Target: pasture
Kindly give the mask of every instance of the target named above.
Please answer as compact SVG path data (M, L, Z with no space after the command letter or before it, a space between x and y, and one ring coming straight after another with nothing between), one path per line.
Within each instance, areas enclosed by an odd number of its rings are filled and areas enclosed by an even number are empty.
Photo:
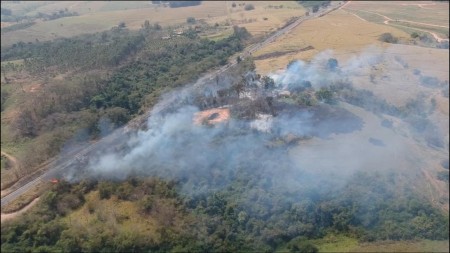
M409 33L416 32L434 32L441 38L448 39L449 29L448 21L449 23L448 12L449 4L444 2L428 2L424 1L404 2L384 2L386 1L378 2L361 1L354 2L352 1L343 8L344 9L370 22L389 25L405 31Z
M44 41L62 37L69 37L86 33L94 33L110 29L123 21L129 29L140 29L146 19L152 24L157 23L164 26L186 25L187 17L193 17L198 20L202 20L211 25L217 24L223 27L230 28L235 25L247 28L250 33L257 36L269 33L284 25L286 21L295 16L302 16L306 12L299 4L289 1L256 1L250 3L254 6L254 10L245 10L245 2L235 1L203 1L202 5L178 8L171 8L160 5L153 5L149 2L75 2L28 2L21 4L8 3L5 7L11 9L13 13L33 16L40 12L47 14L66 9L70 12L77 12L80 16L65 17L53 20L37 20L36 24L24 29L8 32L2 37L1 46L11 45L20 41L27 42ZM15 23L4 23L4 27ZM224 35L217 33L216 38ZM225 34L230 34L226 30Z
M372 44L381 46L385 43L379 42L378 37L383 33L388 32L399 38L408 38L409 34L389 26L364 21L357 17L341 9L332 12L323 17L306 21L297 27L293 29L290 33L279 38L274 42L258 51L254 55L255 57L272 52L285 52L297 50L311 46L315 49L294 53L296 52L285 54L279 57L257 60L255 62L258 71L262 74L284 68L292 60L298 59L309 60L319 52L329 49L333 50L338 58L344 59L355 53L359 52L364 48Z

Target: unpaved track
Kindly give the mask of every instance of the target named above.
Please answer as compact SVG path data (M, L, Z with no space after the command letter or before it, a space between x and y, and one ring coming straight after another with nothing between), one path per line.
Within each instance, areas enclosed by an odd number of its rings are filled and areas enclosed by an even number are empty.
M125 127L115 130L114 132L95 143L87 146L78 152L62 156L57 160L50 162L41 173L37 173L26 180L17 182L13 190L1 199L1 206L4 206L13 201L25 193L30 190L40 182L47 182L52 178L56 176L66 169L76 167L80 167L80 160L91 152L98 151L115 144L127 135L127 129L132 127L137 122L145 122L145 120L149 115L149 111L131 121ZM336 10L342 6L342 2L332 2L331 6L314 13L309 16L301 17L291 24L279 30L263 41L249 47L242 53L239 55L243 58L247 57L284 34L289 32L304 21L316 18L323 16L332 11ZM214 71L204 75L199 81L208 79L212 80L216 76L238 63L234 61L230 64L222 67Z
M448 26L445 26L427 23L418 22L406 20L399 19L395 20L384 15L375 12L363 10L356 10L359 11L365 12L377 15L382 17L386 20L383 21L384 24L389 25L389 22L402 22L414 24L419 24L423 25L436 27L449 28ZM449 39L442 38L437 35L436 33L418 28L410 27L398 24L395 24L395 26L400 26L424 32L426 32L432 35L437 42L440 43L445 41L449 41ZM351 13L354 15L358 17L363 20L364 20L356 14ZM346 5L350 3L349 1ZM354 10L352 9L347 9L350 10Z
M15 218L28 210L32 207L38 202L39 198L40 197L36 198L23 208L20 210L15 212L9 213L1 213L1 222L3 222L7 220L11 220L11 219Z

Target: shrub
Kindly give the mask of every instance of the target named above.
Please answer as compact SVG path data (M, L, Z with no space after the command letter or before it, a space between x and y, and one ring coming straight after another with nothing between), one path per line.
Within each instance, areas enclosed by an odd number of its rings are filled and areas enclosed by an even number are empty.
M443 159L445 160L441 161L441 166L445 169L449 170L449 159Z
M439 173L438 171L437 178L440 180L448 183L449 181L449 172L447 171L440 171Z
M380 35L379 40L383 42L390 43L394 43L394 44L398 42L398 39L395 37L390 33L382 33L384 34Z
M187 23L192 24L196 23L196 19L193 17L188 17L187 19Z
M99 193L100 199L109 199L113 191L113 187L112 187L111 183L105 182L100 182L98 186Z
M325 88L321 88L320 90L315 93L316 98L319 100L329 104L333 102L333 94L329 89Z
M244 8L247 12L248 11L255 9L253 4L246 4Z
M327 65L327 69L328 69L332 71L336 70L336 69L338 66L338 61L334 58L330 58L329 60L328 58Z

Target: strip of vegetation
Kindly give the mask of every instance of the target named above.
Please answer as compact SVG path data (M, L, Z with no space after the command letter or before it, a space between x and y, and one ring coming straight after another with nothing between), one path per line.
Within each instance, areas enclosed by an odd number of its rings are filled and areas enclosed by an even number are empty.
M305 8L310 9L311 9L313 13L317 12L321 7L324 8L330 5L331 1L296 1Z
M9 32L14 31L25 29L35 24L35 22L24 22L26 23L21 23L12 25L7 27L5 27L1 29L1 33L2 35Z
M76 12L69 12L67 8L63 10L59 10L58 12L54 12L51 14L47 14L39 12L35 17L36 18L42 19L46 21L49 20L53 20L65 17L77 16L80 15Z
M445 240L449 234L448 218L434 209L429 203L411 196L398 197L394 185L390 183L391 177L367 172L356 174L344 189L332 192L318 191L318 186L306 189L296 189L288 196L302 196L301 199L287 197L286 193L271 184L269 179L260 178L258 174L233 171L235 180L227 188L216 192L194 196L180 195L177 189L183 184L155 179L130 179L123 183L87 181L77 184L61 182L43 197L36 209L19 220L2 224L1 251L58 251L95 252L103 250L109 252L178 251L186 252L211 251L271 251L286 247L294 251L313 250L307 252L317 252L317 247L311 242L330 233L347 235L360 241L426 239ZM114 211L106 209L112 202L115 206ZM206 185L215 183L200 180Z

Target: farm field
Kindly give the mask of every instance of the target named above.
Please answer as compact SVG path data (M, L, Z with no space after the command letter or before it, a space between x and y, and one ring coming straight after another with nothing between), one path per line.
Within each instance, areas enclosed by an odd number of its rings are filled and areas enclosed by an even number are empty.
M346 10L358 10L384 15L395 20L408 20L412 22L425 23L432 25L438 26L448 27L448 3L436 1L432 2L428 1L403 1L399 2L391 1L379 1L375 2L369 1L352 1L343 8Z
M256 60L257 69L264 73L271 70L282 68L290 61L294 59L310 59L318 52L327 49L334 49L336 57L346 58L346 55L361 51L361 49L370 45L387 46L377 39L382 33L389 33L401 40L408 41L412 32L423 33L433 33L440 38L448 40L448 3L432 2L393 2L379 1L375 2L365 1L358 2L350 1L340 9L318 19L307 21L289 34L253 54L257 57L272 52L280 52L280 56ZM296 53L295 51L311 46L315 49ZM444 56L446 51L440 51Z
M40 12L45 13L51 13L66 8L71 12L76 11L80 16L74 16L45 21L39 20L33 25L27 28L6 33L2 38L1 46L11 45L20 41L27 42L43 41L63 37L69 37L85 33L99 32L110 29L123 21L129 29L140 29L146 19L152 24L157 23L163 26L169 26L186 25L187 17L193 17L198 20L202 20L211 25L217 24L221 26L230 28L234 25L247 28L250 33L257 36L265 34L275 30L286 22L290 18L303 15L305 11L301 6L294 2L286 1L253 1L254 10L245 11L245 2L235 1L236 7L232 7L232 1L203 1L201 5L181 8L172 8L154 5L149 2L136 2L131 4L123 2L32 2L28 3L21 9L17 9L17 4L9 3L4 6L19 14L34 15ZM4 22L3 27L13 24Z
M364 1L358 2L349 2L343 9L368 21L392 26L405 31L409 33L413 32L426 33L430 34L436 38L448 41L449 36L448 13L448 2L433 2L421 1L411 2L407 1L399 2L372 2Z
M312 45L314 49L297 53L293 52L278 57L259 60L254 61L258 71L264 73L277 69L284 68L291 60L298 59L309 60L319 52L329 49L333 50L338 59L344 59L360 51L370 45L384 46L378 39L379 35L385 32L389 32L398 37L403 38L409 37L409 34L394 28L378 24L370 23L362 20L340 9L333 12L323 17L317 19L306 21L296 28L290 33L278 39L274 42L258 51L253 55L256 57L272 52L286 52L298 50Z

